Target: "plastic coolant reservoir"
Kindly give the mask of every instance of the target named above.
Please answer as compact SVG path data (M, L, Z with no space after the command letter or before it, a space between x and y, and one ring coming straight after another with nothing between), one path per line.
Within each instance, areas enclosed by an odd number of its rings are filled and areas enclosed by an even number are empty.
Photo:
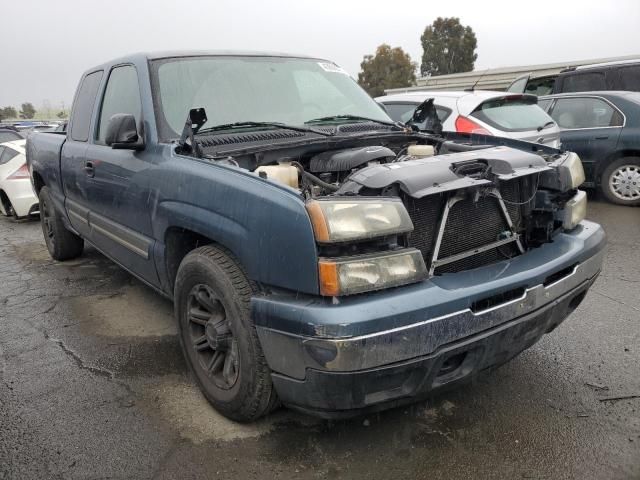
M283 163L275 166L262 166L257 168L255 171L259 176L263 171L267 179L276 181L297 189L299 188L298 175L298 169L290 164Z
M435 152L433 146L429 145L410 145L407 150L407 154L412 157L418 157L416 158L434 156Z

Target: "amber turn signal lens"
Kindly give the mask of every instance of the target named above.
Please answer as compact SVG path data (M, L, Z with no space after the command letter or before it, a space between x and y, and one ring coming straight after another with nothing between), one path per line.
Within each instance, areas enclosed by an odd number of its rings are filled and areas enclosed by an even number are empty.
M320 261L319 266L320 294L324 296L338 296L340 292L339 278L338 273L338 268L336 262Z
M316 240L320 242L329 242L329 233L325 217L321 207L316 201L310 201L306 203L306 207L310 217L314 231Z

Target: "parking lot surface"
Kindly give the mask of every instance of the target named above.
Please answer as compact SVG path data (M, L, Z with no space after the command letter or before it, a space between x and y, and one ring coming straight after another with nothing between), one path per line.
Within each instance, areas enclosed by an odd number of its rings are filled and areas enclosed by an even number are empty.
M552 334L502 368L481 376L472 384L411 406L342 422L322 421L282 409L256 424L239 425L226 420L208 405L186 371L172 317L172 305L89 246L78 260L57 264L47 253L38 221L0 220L0 478L238 478L357 478L450 478L615 479L640 478L640 210L591 201L589 218L605 225L610 240L603 272L579 309Z

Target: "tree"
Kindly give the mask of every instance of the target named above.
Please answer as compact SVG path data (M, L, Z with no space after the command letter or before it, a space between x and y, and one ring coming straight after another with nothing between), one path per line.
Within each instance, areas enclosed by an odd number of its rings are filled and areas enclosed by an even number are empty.
M473 70L477 55L475 51L477 47L477 41L476 36L471 27L461 25L459 18L454 17L448 18L438 17L431 25L427 26L421 38L423 50L421 72L422 76L433 75L443 75Z
M0 121L8 119L17 118L18 114L15 108L10 106L6 106L8 107L0 108Z
M361 66L361 71L358 75L358 83L373 97L383 95L385 89L407 87L415 84L416 76L415 74L416 66L411 60L410 56L399 47L393 48L386 44L382 44L376 50L375 56L371 55L364 56Z
M21 105L20 118L25 119L30 119L34 118L36 111L34 107L31 103L28 102Z
M66 112L64 111L60 111L59 113L58 111L57 117L61 119L66 118L67 116Z

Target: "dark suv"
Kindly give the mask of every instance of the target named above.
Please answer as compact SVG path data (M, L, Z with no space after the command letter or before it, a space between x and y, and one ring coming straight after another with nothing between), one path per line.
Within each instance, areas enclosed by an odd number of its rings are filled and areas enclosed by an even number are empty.
M556 79L553 90L553 94L560 93L569 93L591 91L620 90L625 91L640 91L640 62L629 62L619 63L611 63L587 66L583 66L561 72Z
M540 95L594 91L616 90L625 91L640 91L640 60L635 61L613 62L575 67L564 70L557 75L548 75L537 77L526 75L518 78L508 87L507 91L512 92Z

